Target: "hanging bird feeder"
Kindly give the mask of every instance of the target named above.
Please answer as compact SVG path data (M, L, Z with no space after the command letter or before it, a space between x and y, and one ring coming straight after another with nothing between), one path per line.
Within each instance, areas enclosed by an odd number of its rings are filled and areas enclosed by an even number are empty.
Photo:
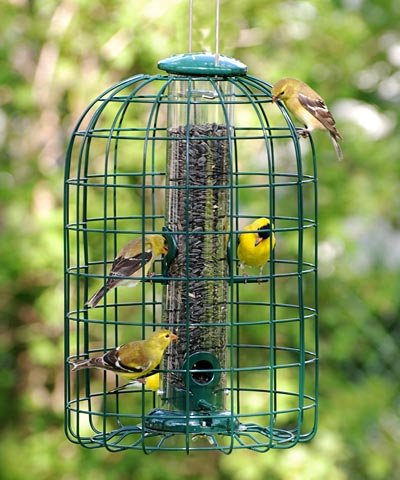
M147 453L162 450L218 450L225 453L244 448L265 452L272 448L288 448L312 438L316 433L318 400L317 387L318 356L317 331L317 191L316 160L312 139L299 141L296 129L283 105L272 104L271 85L247 74L247 67L237 60L218 54L201 53L177 55L159 62L160 75L137 75L115 85L96 98L83 114L72 133L66 160L65 189L65 349L66 371L65 427L69 440L89 448L104 447L112 451L140 449ZM71 373L70 364L75 360L103 354L123 343L147 337L158 328L168 328L179 337L167 349L157 372L162 380L155 393L145 382L121 388L124 382L115 374L89 370ZM164 235L169 253L153 262L149 277L143 273L136 288L115 287L92 309L87 303L94 290L106 285L113 260L126 242L149 234ZM238 237L258 218L268 219L269 231L263 240L269 244L270 259L263 269L243 272L237 253Z

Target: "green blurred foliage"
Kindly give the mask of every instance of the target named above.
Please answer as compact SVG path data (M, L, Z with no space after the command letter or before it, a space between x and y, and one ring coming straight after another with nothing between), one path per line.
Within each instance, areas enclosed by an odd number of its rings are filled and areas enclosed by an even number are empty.
M157 73L157 59L187 51L188 0L123 1L119 0L7 0L2 3L0 53L0 255L3 263L0 272L0 429L1 478L13 480L30 476L44 480L80 478L113 479L143 478L148 479L287 479L384 480L397 477L400 465L398 451L400 424L399 404L400 274L399 110L400 94L400 3L395 0L279 0L221 0L221 52L246 62L250 73L272 83L284 76L295 76L311 84L327 101L343 134L345 160L338 164L328 139L317 133L315 139L319 164L320 264L320 352L321 360L319 433L313 442L285 451L272 451L264 455L242 450L226 457L221 454L156 454L149 458L138 451L112 454L102 449L89 451L69 443L63 433L63 379L62 364L63 308L62 183L66 142L75 122L92 99L114 83L135 73ZM214 15L209 2L195 2L194 50L214 49Z

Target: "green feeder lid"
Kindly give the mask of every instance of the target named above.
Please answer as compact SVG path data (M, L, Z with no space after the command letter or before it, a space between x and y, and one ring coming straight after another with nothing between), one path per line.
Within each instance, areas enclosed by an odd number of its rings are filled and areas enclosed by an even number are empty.
M222 55L218 55L218 63L216 63L216 56L213 54L202 52L204 53L196 53L178 54L162 60L158 62L158 68L167 71L168 73L198 75L214 75L229 76L246 75L247 71L247 66L241 62L233 58Z

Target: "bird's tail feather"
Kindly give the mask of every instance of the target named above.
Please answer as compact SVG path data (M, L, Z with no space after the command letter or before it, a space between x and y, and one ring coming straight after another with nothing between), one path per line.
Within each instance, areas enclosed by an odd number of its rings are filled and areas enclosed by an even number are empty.
M73 372L89 368L101 368L103 369L107 367L102 357L96 357L94 358L82 360L77 360L72 362L73 366L74 367L70 370Z
M333 144L339 161L343 160L343 153L341 148L337 140L336 136L330 133L330 135L329 135ZM341 135L340 138L342 138Z
M115 393L126 389L129 389L129 387L134 387L140 385L145 385L146 382L144 378L139 378L137 379L129 382L118 387L107 392L109 394Z
M95 308L96 306L103 297L104 297L105 293L104 294L105 290L104 287L101 287L85 304L85 306L87 306L90 308Z
M71 371L73 372L81 370L81 369L90 368L90 359L85 359L87 360L81 360L73 361L73 367Z
M109 278L104 289L104 286L99 289L84 305L90 308L95 308L101 299L111 290L121 283L121 279L117 277L113 277L115 278Z

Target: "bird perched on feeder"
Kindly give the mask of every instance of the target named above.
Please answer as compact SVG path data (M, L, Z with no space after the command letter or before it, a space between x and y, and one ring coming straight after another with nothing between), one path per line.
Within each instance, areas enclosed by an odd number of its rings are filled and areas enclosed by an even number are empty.
M136 238L122 247L114 261L109 274L110 278L107 280L106 285L102 287L84 304L90 308L94 308L107 292L119 285L123 285L131 287L136 286L139 282L141 278L146 276L154 262L159 255L167 253L166 239L162 235L156 234L152 234ZM132 277L128 279L119 277Z
M240 267L244 275L246 275L244 269L246 265L253 267L259 267L261 277L264 266L270 258L271 251L275 246L276 242L274 233L272 232L274 225L266 218L259 218L242 229L247 233L241 233L238 242L237 255L240 262Z
M324 130L328 132L333 144L339 160L343 160L343 154L337 139L344 139L336 127L334 118L328 109L323 99L309 86L303 82L292 78L283 78L276 83L272 88L271 92L273 96L272 101L282 100L289 111L300 121L307 127L298 133L305 136L310 132L314 130Z
M84 360L77 360L72 362L73 366L72 371L74 372L83 369L96 368L110 371L118 375L134 380L145 383L145 377L149 375L160 363L164 352L172 340L176 340L178 337L169 330L163 329L153 333L147 340L141 340L135 341L119 346L103 355Z

